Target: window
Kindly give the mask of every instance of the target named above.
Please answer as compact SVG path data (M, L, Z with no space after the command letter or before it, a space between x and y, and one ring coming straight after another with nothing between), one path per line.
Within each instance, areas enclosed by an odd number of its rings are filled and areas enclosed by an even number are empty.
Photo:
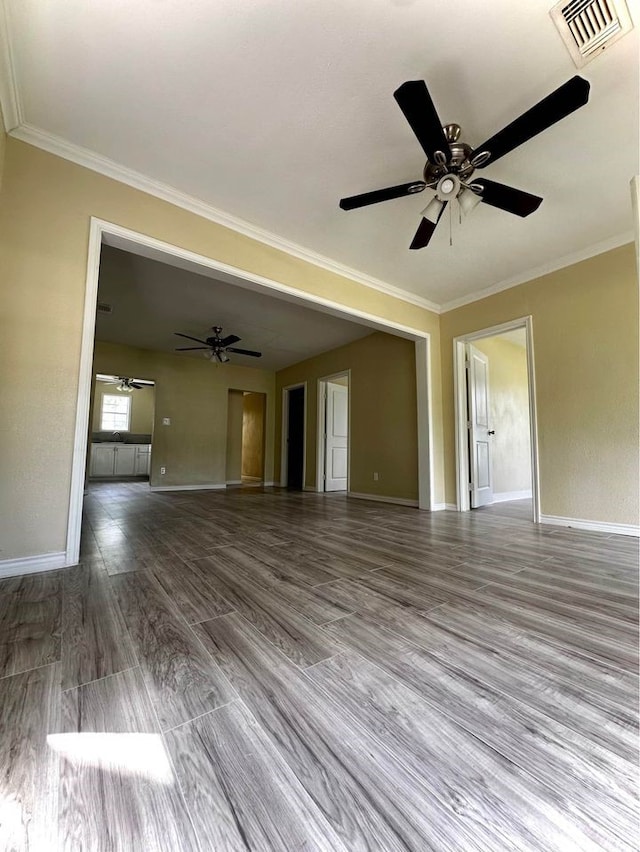
M102 398L101 421L101 430L106 431L128 431L130 423L131 401L131 396L104 394Z

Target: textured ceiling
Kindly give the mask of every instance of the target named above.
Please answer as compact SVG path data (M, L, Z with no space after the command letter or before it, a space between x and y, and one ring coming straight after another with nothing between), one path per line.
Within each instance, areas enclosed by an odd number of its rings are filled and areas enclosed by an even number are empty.
M61 139L184 192L287 240L439 305L470 297L488 287L526 278L531 271L632 237L629 181L638 171L638 28L579 72L592 84L590 104L485 170L486 177L539 194L546 199L538 211L524 220L481 204L462 224L445 218L427 250L408 252L425 196L414 196L347 213L338 209L339 197L421 178L423 153L391 95L401 82L412 79L426 79L443 122L460 122L465 140L476 145L577 73L548 15L548 5L538 0L460 0L452 6L435 0L242 0L138 0L134 3L117 0L6 0L9 36L23 138ZM637 1L629 6L638 24Z

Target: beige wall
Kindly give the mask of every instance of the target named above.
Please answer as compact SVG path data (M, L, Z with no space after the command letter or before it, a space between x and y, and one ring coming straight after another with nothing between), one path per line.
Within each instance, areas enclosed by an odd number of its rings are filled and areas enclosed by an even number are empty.
M637 315L637 287L632 246L627 246L440 316L305 262L134 189L9 137L6 144L0 201L0 277L1 297L0 364L3 405L0 415L0 560L65 550L74 435L90 219L94 216L349 307L432 334L435 502L443 502L445 473L447 503L455 499L452 363L452 336L533 313L538 389L542 499L544 513L595 520L637 524ZM398 491L416 496L415 463L411 470L398 470ZM47 443L39 441L44 417L49 423ZM368 468L358 472L358 485L365 485ZM382 493L391 494L383 478L377 485ZM371 403L371 421L376 425L377 405ZM24 446L38 446L38 453L24 453ZM224 453L221 458L220 481L224 481ZM179 404L179 391L166 404ZM157 395L157 415L164 408Z
M527 315L533 316L541 500L542 514L603 522L638 524L638 289L633 246L630 244L441 315L442 368L447 502L455 502L455 465L452 342L455 337Z
M237 484L241 483L242 469L243 437L243 391L229 390L228 395L226 464L226 482L230 484Z
M154 387L147 386L135 390L131 393L118 391L117 386L98 381L95 383L94 398L92 408L92 432L101 431L101 421L102 399L105 394L131 397L130 422L129 432L140 434L152 433L154 422Z
M415 347L413 342L383 333L375 333L353 343L300 363L277 373L276 472L280 471L282 387L307 381L307 428L305 486L316 487L317 424L317 380L335 373L350 370L350 477L349 488L352 492L416 500L418 495L417 460L417 429ZM379 481L373 481L373 472L379 472Z
M492 438L491 455L492 481L494 495L531 490L531 472L528 382L526 349L500 336L495 336L474 341L473 345L489 358L489 427L496 432Z
M3 325L0 335L0 365L4 407L0 417L3 463L0 503L0 558L13 558L65 550L73 447L90 218L94 216L290 286L382 318L432 333L435 350L434 391L436 458L441 457L438 315L320 268L10 137L7 141L4 176L0 204L0 237ZM25 457L24 445L36 446L44 416L50 423L48 443ZM442 467L436 469L437 492L442 493ZM47 370L42 369L42 352L46 352ZM161 398L157 397L157 412L162 411Z
M265 398L262 394L249 393L243 396L242 445L242 476L258 479L262 479L264 474L264 420Z
M1 106L0 108L0 190L1 192L4 168L5 154L6 149L7 137L5 130L5 126Z
M150 483L157 486L225 484L227 476L227 433L229 388L238 386L267 394L267 422L268 446L273 447L273 423L275 376L272 372L229 364L217 365L205 360L97 341L95 349L94 372L121 375L134 375L155 381L155 416ZM273 455L271 451L266 460L268 475L272 480ZM162 422L167 416L172 424L166 427ZM166 475L160 475L160 466L166 467Z

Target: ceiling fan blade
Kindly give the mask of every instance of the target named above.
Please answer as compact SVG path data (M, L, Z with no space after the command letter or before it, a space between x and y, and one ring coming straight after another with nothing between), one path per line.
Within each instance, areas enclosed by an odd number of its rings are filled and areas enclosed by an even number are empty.
M221 340L220 339L220 344L224 347L228 346L241 340L241 338L235 335L229 335Z
M206 340L202 340L182 333L175 332L174 335L178 336L204 344L208 346L207 342Z
M211 347L207 345L208 346L192 347L182 347L174 349L174 351L191 351L198 350L211 349Z
M482 187L480 197L484 203L522 217L525 217L536 211L544 199L533 194L482 178L473 180L473 184Z
M340 208L344 210L349 210L409 195L423 191L426 187L426 183L422 181L415 181L413 182L394 186L346 198L341 199L339 203Z
M590 86L589 82L577 75L571 79L512 122L473 151L469 159L473 161L473 158L483 152L488 152L489 156L485 160L478 164L476 168L483 168L548 128L588 102Z
M450 162L450 149L434 104L424 81L407 81L394 92L394 97L401 109L429 160L434 165L437 161L436 152L441 152L444 158L443 162Z
M231 347L226 347L226 351L239 354L255 357L261 357L262 353L260 352Z
M443 214L448 202L445 202L439 213L436 224L423 217L414 236L409 248L412 250L420 249L426 247L429 243L432 236Z

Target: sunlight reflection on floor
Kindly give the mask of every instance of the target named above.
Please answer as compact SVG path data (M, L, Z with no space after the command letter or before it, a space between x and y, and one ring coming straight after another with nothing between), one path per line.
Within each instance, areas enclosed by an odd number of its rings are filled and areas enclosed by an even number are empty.
M81 733L49 734L46 741L62 758L76 766L89 766L126 775L142 777L167 785L174 784L172 769L161 738L159 734L89 732Z

